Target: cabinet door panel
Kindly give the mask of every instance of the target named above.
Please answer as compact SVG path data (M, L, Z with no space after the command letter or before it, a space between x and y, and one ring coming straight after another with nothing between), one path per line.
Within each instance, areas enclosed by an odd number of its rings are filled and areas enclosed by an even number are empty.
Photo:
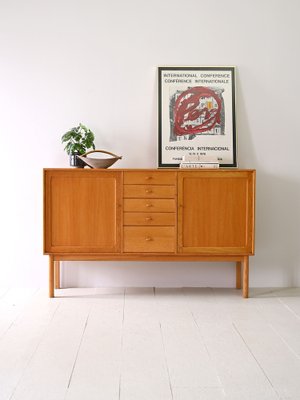
M80 171L81 172L74 171L67 173L60 173L57 171L49 175L46 180L46 221L48 221L48 229L46 232L46 251L56 252L116 252L120 247L120 218L121 211L119 206L120 202L120 174L115 173Z
M253 197L254 193L253 180L253 174L246 172L235 171L225 172L219 171L215 172L205 172L183 173L178 176L180 181L179 188L179 251L183 252L235 254L251 254L253 250L253 210L254 204Z

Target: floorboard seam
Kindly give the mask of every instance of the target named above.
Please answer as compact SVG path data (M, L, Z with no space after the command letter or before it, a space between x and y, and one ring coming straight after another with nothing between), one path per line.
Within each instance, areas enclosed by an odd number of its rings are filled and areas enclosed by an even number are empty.
M83 330L80 341L75 358L71 372L67 387L67 391L70 387L71 383L73 376L73 375L77 361L82 344L84 336L88 324L89 316L90 318L91 307L87 316Z
M224 396L225 394L225 390L217 368L210 353L204 338L203 337L201 333L201 331L196 318L192 310L191 309L189 304L187 300L186 299L187 296L184 290L183 291L183 297L185 297L185 302L187 306L187 311L189 311L192 316L192 319L196 327L198 333L206 350L206 351L211 362L214 367L217 378L220 384L219 390L220 389L221 389L223 393Z
M281 397L275 388L272 382L265 371L260 363L251 350L251 349L238 329L234 322L232 322L232 325L234 329L245 345L251 355L264 375L271 386L278 399L281 399Z
M25 374L27 369L31 362L31 361L37 352L39 347L43 340L45 336L47 331L47 327L50 326L50 325L53 320L55 315L61 304L62 303L58 303L49 322L45 328L43 334L42 334L40 339L34 350L29 358L29 359L17 383L14 388L12 393L9 398L9 400L12 400L15 393L21 381Z
M121 354L120 362L119 381L118 396L118 400L122 399L121 398L121 388L122 370L122 360L123 346L124 330L125 312L125 296L126 290L124 287L123 300L123 306L122 325L121 335L120 352L120 356Z
M171 397L172 400L174 399L172 385L171 380L170 373L167 360L167 354L164 340L161 323L160 318L159 319L159 324L160 332L162 343L164 354L164 361L167 373L168 378L168 382L170 391ZM156 290L154 286L153 288L153 293L156 306L158 306L157 301L156 294Z
M22 308L18 311L13 320L8 327L2 334L0 338L1 341L3 338L9 331L15 323L20 317L21 315L28 306L32 304L32 299L36 296L40 289L36 289L36 291L32 293L32 294L28 300L25 303ZM13 305L15 305L14 303Z
M293 315L299 320L300 320L300 315L299 315L291 308L286 304L285 303L281 298L278 298L278 301Z
M290 352L299 360L300 360L300 355L295 352L294 350L288 343L280 334L275 328L272 324L273 323L269 323L270 328L274 331L274 332L280 339Z

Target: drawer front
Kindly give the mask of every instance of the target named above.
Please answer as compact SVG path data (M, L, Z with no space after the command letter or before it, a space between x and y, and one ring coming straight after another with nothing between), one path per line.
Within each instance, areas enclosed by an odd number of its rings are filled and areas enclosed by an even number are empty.
M176 193L175 188L175 186L153 185L124 185L124 198L174 198Z
M124 227L124 252L137 252L150 253L161 252L166 253L175 252L175 227L132 227L126 226L128 227Z
M164 226L162 225L169 226L174 226L175 224L175 213L145 213L141 212L137 213L131 212L126 212L128 213L124 213L124 219L123 217L124 225L145 225L145 226L149 225Z
M175 199L124 199L124 211L127 212L175 212Z
M176 172L152 171L124 171L124 184L146 184L155 185L176 185Z

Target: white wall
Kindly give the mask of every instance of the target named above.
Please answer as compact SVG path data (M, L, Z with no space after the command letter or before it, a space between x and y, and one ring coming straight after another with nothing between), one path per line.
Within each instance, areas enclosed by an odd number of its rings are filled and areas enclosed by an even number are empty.
M157 167L157 65L237 65L237 118L239 167L257 168L257 227L256 256L251 259L250 286L279 286L300 285L300 239L299 99L300 87L299 22L300 4L298 0L207 1L199 0L106 1L102 0L53 0L45 2L37 0L1 0L0 5L0 28L1 70L0 79L1 185L1 246L0 285L46 285L48 260L42 253L42 167L68 167L68 160L60 141L61 135L69 128L83 121L95 132L97 148L107 149L124 156L116 167ZM111 263L64 263L63 280L65 285L95 286L99 285L232 286L234 282L233 264L200 264Z

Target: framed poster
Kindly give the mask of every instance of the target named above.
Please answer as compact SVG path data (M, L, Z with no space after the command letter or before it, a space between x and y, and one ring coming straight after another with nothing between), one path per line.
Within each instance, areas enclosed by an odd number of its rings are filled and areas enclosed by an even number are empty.
M158 67L158 73L159 137L159 167L178 167L184 159L196 157L203 162L217 162L222 167L236 167L236 135L235 112L235 67Z

